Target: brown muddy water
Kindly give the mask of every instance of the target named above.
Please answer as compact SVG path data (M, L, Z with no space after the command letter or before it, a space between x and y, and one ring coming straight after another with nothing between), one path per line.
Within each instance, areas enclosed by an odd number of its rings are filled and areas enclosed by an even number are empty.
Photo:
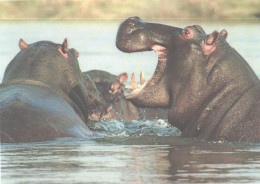
M260 143L253 144L208 142L199 140L183 138L178 130L168 124L167 120L156 120L152 121L138 121L130 122L112 121L90 122L89 126L93 128L96 135L93 140L86 140L67 138L38 143L6 144L1 144L1 183L6 184L34 184L38 183L59 184L72 183L76 184L95 183L194 183L260 183ZM156 53L150 52L128 54L122 53L115 48L115 37L120 21L101 21L97 22L77 21L63 21L59 22L43 21L6 22L2 21L0 31L1 64L0 71L0 81L2 79L6 66L18 51L18 39L23 38L28 44L41 40L48 40L61 43L65 37L69 39L69 46L78 50L80 54L79 60L82 71L97 69L106 70L116 75L126 71L129 75L133 72L138 73L143 69L148 79L153 74L157 61ZM238 24L227 23L201 22L191 20L186 23L182 21L172 21L167 23L175 26L184 27L191 24L199 24L209 33L215 30L225 29L229 32L228 41L249 63L260 77L260 39L259 35L260 25L256 23L246 24L242 23Z

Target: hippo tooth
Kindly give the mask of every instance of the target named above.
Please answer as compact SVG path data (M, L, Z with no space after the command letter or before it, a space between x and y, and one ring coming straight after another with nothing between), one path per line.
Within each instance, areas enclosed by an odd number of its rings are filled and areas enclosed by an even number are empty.
M131 82L132 90L136 89L137 87L137 81L134 73L133 73L131 78Z
M142 69L140 76L140 82L142 86L145 82L145 76L143 71Z

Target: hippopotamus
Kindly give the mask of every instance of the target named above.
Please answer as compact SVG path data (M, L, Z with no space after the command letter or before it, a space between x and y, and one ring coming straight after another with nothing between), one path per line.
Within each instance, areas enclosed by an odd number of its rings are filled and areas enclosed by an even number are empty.
M132 90L136 86L138 86L135 78L132 77L132 82L131 86L125 86L124 84L128 79L128 74L124 72L118 75L114 75L108 72L100 70L90 70L92 71L83 72L82 74L85 81L85 85L88 92L89 98L89 119L93 121L108 120L114 120L112 119L123 121L144 120L167 119L168 109L156 108L139 108L137 107L125 98L125 94ZM140 80L144 82L144 77L143 72ZM132 89L125 89L130 88Z
M51 140L56 138L65 137L91 138L94 135L86 125L88 118L88 96L77 58L79 53L74 49L68 49L67 39L64 40L63 44L58 44L48 41L40 41L32 44L28 44L21 39L18 44L21 50L13 59L6 68L2 84L0 86L0 112L1 142L34 142Z
M153 76L139 89L134 91L125 97L134 104L141 107L165 107L169 108L168 121L182 131L182 135L186 137L197 138L212 141L243 142L256 142L260 140L260 84L257 76L242 56L233 48L227 43L226 39L228 34L226 30L219 31L214 31L210 34L206 34L202 27L198 25L188 26L184 28L180 28L168 25L146 22L137 17L130 17L121 24L118 30L116 41L117 48L126 53L146 51L155 51L158 56L158 63Z

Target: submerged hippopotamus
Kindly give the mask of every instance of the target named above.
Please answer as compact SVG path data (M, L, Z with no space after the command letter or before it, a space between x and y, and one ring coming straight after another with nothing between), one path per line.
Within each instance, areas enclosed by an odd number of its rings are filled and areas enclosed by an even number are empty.
M227 31L224 30L220 32L216 31L210 34L206 34L200 26L196 25L187 27L183 29L166 25L145 22L137 17L131 17L123 22L119 28L117 35L116 45L121 51L128 52L137 52L154 50L158 55L158 64L154 74L151 79L144 84L141 89L134 91L129 95L126 98L136 105L144 107L170 107L168 118L170 123L180 129L184 137L195 137L207 140L220 141L243 142L255 142L260 140L260 84L259 79L242 56L226 42L227 35Z
M107 120L112 120L112 119L124 121L143 120L167 119L168 109L156 108L138 108L125 98L125 93L130 90L130 91L133 89L125 89L128 87L123 84L127 81L128 77L127 73L122 73L117 76L101 70L93 70L82 73L89 96L89 119L94 121ZM130 88L135 88L137 85L136 79L132 77L132 84ZM144 81L144 77L142 74L140 81Z
M62 137L78 137L87 138L93 134L85 124L88 117L88 98L79 66L77 58L78 54L76 50L67 48L67 39L65 39L62 45L47 41L41 41L29 45L20 39L19 45L21 50L8 65L4 75L3 82L0 86L0 114L1 142L27 142L44 141Z

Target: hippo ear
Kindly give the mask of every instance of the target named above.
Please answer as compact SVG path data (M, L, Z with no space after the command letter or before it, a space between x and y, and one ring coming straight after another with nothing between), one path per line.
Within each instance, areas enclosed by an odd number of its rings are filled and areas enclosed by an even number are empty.
M122 84L126 81L128 80L128 74L124 72L125 73L121 73L117 78L120 84Z
M23 50L27 48L28 48L29 45L22 39L20 39L19 42L19 46L21 50Z
M206 40L206 44L209 45L210 45L214 44L216 40L219 35L219 32L217 31L215 31L209 35Z
M221 35L226 39L228 35L228 32L225 30L223 30L220 32L220 36Z
M205 55L209 55L213 53L216 49L217 45L215 44L218 37L220 35L218 31L215 31L209 35L206 39L205 44L202 44L202 53Z
M122 93L122 88L121 88L123 83L126 81L127 81L128 77L127 73L123 72L125 73L120 74L117 78L117 81L112 83L110 87L110 88L109 92L114 95L117 95Z
M68 45L67 38L65 38L63 43L62 46L62 51L65 55L68 51Z
M67 38L65 38L63 44L62 45L58 45L57 48L60 53L66 58L68 59L68 47Z

